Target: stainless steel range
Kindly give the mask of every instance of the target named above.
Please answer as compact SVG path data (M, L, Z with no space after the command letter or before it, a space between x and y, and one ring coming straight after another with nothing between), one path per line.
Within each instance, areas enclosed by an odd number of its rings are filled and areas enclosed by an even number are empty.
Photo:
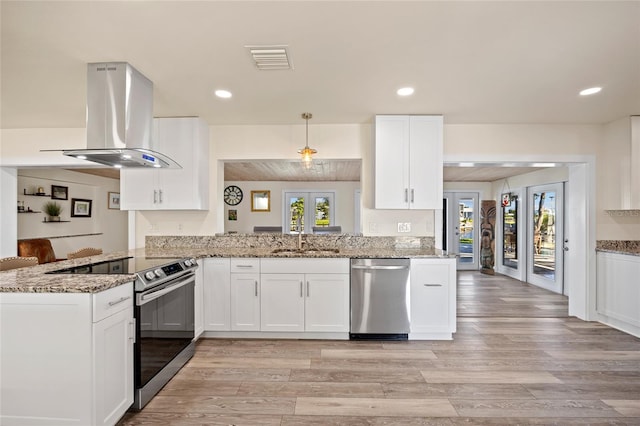
M195 347L193 340L195 336L194 327L194 297L195 271L198 266L193 258L175 259L155 259L127 257L59 270L50 273L73 274L135 274L134 293L134 314L136 325L136 342L134 348L134 380L135 388L133 409L141 410L193 355Z

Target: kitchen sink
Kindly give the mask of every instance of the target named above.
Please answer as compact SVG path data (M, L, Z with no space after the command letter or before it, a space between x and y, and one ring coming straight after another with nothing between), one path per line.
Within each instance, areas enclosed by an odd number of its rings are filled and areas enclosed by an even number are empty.
M335 254L339 253L339 249L331 249L309 248L298 249L296 248L277 248L272 251L272 254Z

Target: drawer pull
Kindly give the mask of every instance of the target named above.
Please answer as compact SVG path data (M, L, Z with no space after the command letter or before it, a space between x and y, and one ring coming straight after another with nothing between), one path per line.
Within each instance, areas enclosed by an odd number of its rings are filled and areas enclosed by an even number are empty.
M108 306L111 307L121 303L129 299L131 299L131 296L126 296L128 297L122 297L119 299L115 301L112 301L108 302Z
M238 264L240 265L236 265L236 267L241 268L253 268L253 265L246 265Z
M425 287L441 287L444 285L440 284L424 284Z

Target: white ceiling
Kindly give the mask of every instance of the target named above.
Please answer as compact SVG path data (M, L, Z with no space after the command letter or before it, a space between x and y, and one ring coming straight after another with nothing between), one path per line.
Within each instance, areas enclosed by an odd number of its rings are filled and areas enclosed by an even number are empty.
M319 123L368 123L375 113L444 113L446 123L602 123L640 112L640 2L601 1L533 2L339 1L101 1L1 1L1 127L84 127L85 119L86 62L127 61L154 82L154 112L156 116L199 115L210 124L302 124L301 112L313 112L310 126ZM245 45L286 44L295 69L287 71L259 71L253 66ZM604 87L601 94L583 99L576 94L581 89L596 85ZM394 90L405 85L415 86L416 92L411 98L399 98ZM220 87L234 92L232 99L220 100L210 93Z

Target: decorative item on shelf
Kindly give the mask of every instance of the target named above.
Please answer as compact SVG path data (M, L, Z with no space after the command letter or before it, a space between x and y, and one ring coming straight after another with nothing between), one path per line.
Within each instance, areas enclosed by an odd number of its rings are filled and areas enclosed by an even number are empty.
M312 164L312 155L317 153L317 150L310 148L308 142L308 120L312 118L312 113L302 113L302 118L306 120L306 146L302 149L298 150L298 152L303 157L301 158L305 168L309 169Z
M24 202L25 201L18 201L17 210L19 212L23 212L25 211Z
M54 201L49 201L43 205L43 210L48 216L48 218L45 218L45 221L54 222L60 222L60 214L62 211L62 206L58 203Z
M43 187L38 187L36 193L36 195L45 195L45 192Z

